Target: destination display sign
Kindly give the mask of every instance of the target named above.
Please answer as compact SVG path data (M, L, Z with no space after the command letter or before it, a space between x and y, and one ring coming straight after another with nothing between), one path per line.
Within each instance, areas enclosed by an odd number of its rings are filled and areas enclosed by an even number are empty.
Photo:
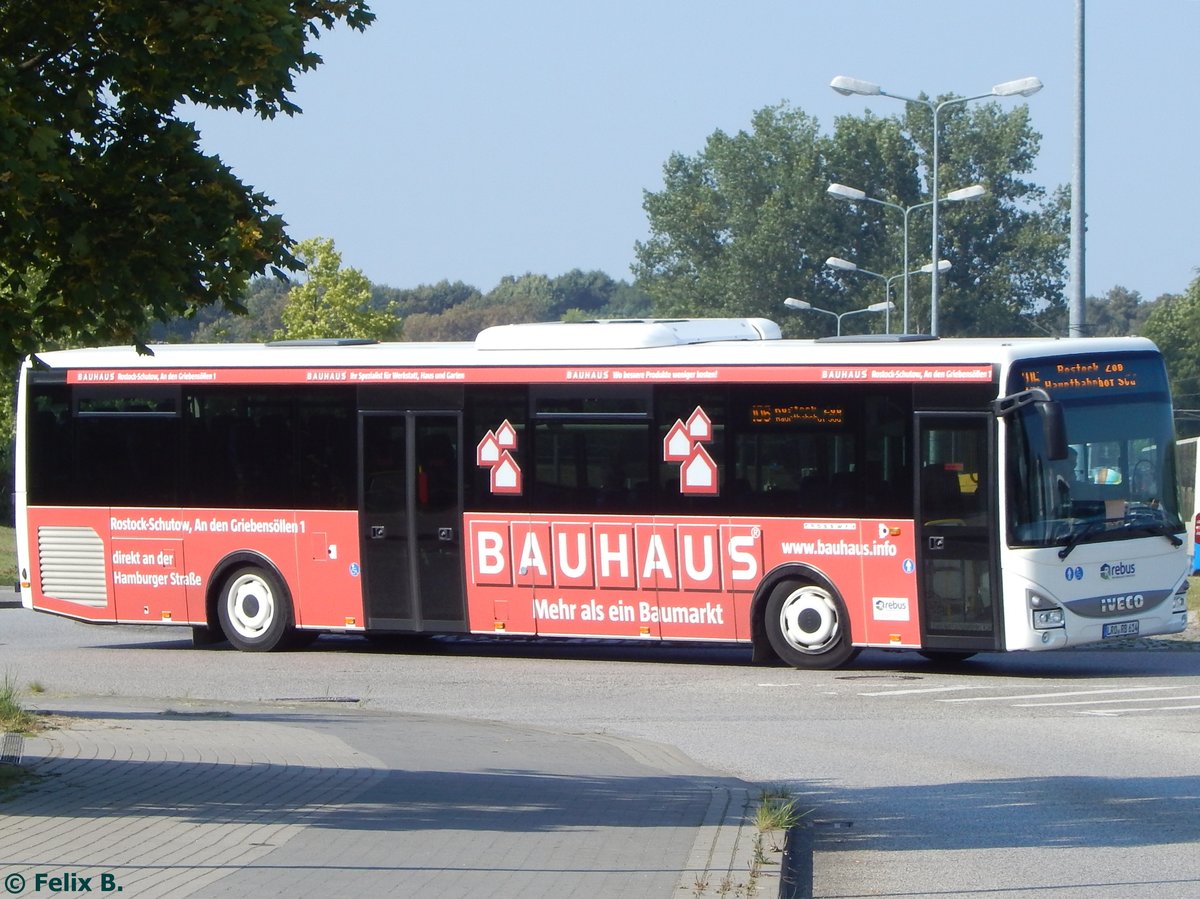
M844 421L844 408L840 406L826 406L815 404L775 404L761 403L752 405L750 409L750 423L756 425L769 425L773 424L786 425L806 424L821 425L841 425Z
M1075 356L1036 360L1029 363L1017 363L1011 376L1010 387L1015 391L1042 388L1053 396L1121 393L1166 390L1165 375L1161 360L1156 355L1106 355L1100 356Z

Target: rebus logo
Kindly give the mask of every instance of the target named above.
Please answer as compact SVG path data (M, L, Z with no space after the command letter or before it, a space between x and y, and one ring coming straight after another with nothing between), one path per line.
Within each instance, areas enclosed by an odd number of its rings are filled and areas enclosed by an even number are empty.
M1136 563L1131 563L1120 562L1116 563L1105 563L1100 566L1100 575L1102 579L1107 580L1134 576L1136 572Z

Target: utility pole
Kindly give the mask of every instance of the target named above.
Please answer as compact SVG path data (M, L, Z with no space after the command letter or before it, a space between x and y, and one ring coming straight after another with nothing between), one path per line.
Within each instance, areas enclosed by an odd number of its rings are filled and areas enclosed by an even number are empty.
M1068 336L1083 336L1085 332L1086 316L1085 259L1085 238L1086 228L1084 172L1085 140L1085 128L1084 5L1086 0L1076 0L1075 33L1076 67L1075 92L1075 148L1071 194L1070 276L1071 288L1069 303Z

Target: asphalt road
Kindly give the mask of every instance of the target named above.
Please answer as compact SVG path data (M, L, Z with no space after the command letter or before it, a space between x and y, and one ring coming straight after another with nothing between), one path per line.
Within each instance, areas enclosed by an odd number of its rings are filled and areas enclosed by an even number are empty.
M0 607L0 669L21 684L35 683L50 696L66 694L268 702L285 699L317 699L385 710L536 726L564 733L598 733L638 737L677 747L700 764L753 782L785 785L800 796L816 828L815 896L1084 897L1200 896L1200 645L1189 641L1142 641L1131 648L979 657L958 667L940 667L911 654L864 651L852 669L822 673L751 665L748 650L711 647L433 640L386 650L359 638L323 637L309 650L267 655L238 653L226 647L191 649L188 631L156 627L101 627Z

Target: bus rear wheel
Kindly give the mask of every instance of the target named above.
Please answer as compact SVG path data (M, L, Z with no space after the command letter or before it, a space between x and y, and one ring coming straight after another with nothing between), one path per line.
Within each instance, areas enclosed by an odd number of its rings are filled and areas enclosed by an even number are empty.
M280 581L273 573L255 566L248 566L233 571L225 581L218 603L218 613L225 636L235 648L245 651L269 651L284 647L292 630L292 612L290 602Z
M841 600L827 589L812 583L789 581L775 587L768 600L765 612L765 629L772 648L785 663L799 669L831 669L845 664L857 655L857 649L851 645L848 618Z

